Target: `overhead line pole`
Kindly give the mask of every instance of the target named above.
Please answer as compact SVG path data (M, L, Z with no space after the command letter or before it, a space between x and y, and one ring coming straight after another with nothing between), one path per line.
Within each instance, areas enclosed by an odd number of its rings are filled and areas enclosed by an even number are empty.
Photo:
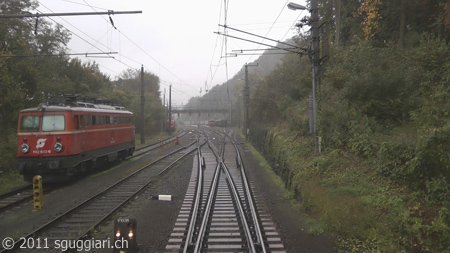
M312 115L310 115L311 132L312 134L314 145L314 151L320 153L320 138L317 134L317 111L316 90L319 86L320 58L320 48L319 25L318 0L311 0L310 3L311 6L309 10L311 14L311 33L312 41L311 50L309 53L309 57L311 62L312 82L312 94L311 98L312 110ZM306 9L306 7L292 2L287 5L289 9L296 10L302 10Z
M141 110L140 115L141 119L140 140L141 144L145 144L145 118L144 107L145 103L144 88L144 68L142 64L141 69Z
M313 133L314 146L315 152L320 152L319 136L317 134L317 107L316 94L316 90L319 86L319 79L320 57L319 27L318 0L311 0L311 18L312 24L311 28L312 42L312 83L313 111Z
M169 104L168 102L169 110L168 121L169 129L169 133L173 132L172 131L172 117L171 119L172 115L172 111L171 100L171 96L172 84L170 84L169 89Z
M319 79L320 65L320 48L319 25L318 0L311 0L311 5L310 9L311 15L311 30L312 44L310 48L303 48L295 47L302 51L295 51L288 49L270 45L226 34L223 34L219 32L214 33L237 39L262 45L282 50L289 52L298 54L301 56L306 53L308 54L312 64L312 107L313 113L311 120L312 125L311 129L314 143L314 151L320 153L320 143L319 136L317 136L317 121L316 123L317 113L316 90L319 85L320 77ZM227 26L219 25L220 26L231 29L236 31L255 36L280 43L289 45L289 44L281 42L243 31L233 28ZM288 8L294 10L304 10L307 8L305 6L290 2L288 5Z
M249 128L249 99L250 95L249 91L248 72L248 66L258 66L258 64L254 65L250 65L246 63L245 66L245 79L244 98L245 109L244 118L244 124L245 136L246 140L248 140Z

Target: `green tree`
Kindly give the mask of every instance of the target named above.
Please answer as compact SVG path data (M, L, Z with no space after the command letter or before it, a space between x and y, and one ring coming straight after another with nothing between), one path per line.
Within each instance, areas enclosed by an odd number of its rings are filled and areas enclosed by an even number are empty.
M159 88L160 86L159 81L159 77L149 72L144 72L144 86L145 106L144 110L145 114L145 129L146 135L152 135L160 131L160 130L165 118L164 112L164 108L161 101ZM128 70L123 71L118 80L113 83L115 97L121 97L123 98L131 96L135 98L140 98L141 86L141 70L126 69ZM125 106L135 114L136 122L136 131L139 132L141 127L139 122L141 122L140 113L141 108L140 99L131 99L130 103Z

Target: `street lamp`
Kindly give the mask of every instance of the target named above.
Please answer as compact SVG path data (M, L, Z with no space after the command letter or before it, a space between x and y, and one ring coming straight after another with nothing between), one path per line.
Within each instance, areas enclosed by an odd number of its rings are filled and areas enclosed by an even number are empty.
M317 111L316 100L316 87L318 86L319 80L318 78L320 65L319 64L320 59L319 58L319 39L318 22L319 18L318 11L318 5L317 0L311 0L311 10L310 8L311 16L311 27L312 45L310 53L310 57L312 65L312 101L313 113L311 121L312 121L312 127L311 131L313 136L314 146L315 152L320 151L318 141L316 126ZM305 10L306 8L305 6L290 2L287 7L292 10Z
M304 6L296 3L290 2L287 6L289 9L294 10L304 10L307 8Z

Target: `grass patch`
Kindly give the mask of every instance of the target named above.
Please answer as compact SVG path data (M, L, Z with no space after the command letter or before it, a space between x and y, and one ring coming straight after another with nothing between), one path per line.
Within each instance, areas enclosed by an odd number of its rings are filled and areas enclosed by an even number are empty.
M284 187L284 183L280 177L273 171L271 167L262 155L252 146L250 142L246 142L246 146L259 163L259 164L265 171L265 173L267 173L271 179L276 184L279 189L283 194L284 198L291 199L292 199L291 195L293 194Z
M136 148L144 147L145 146L149 144L158 142L160 140L174 136L179 133L178 132L177 130L175 133L170 134L166 132L159 132L158 134L150 136L146 136L145 140L145 144L141 144L140 139L140 134L138 133L136 133L135 138Z
M294 209L299 211L299 216L302 209L302 204L297 201L294 191L290 190L286 188L284 183L280 176L277 175L267 161L264 156L259 153L250 142L246 142L246 146L256 160L259 162L259 166L262 167L269 177L276 185L282 196L282 200L286 200L290 202L290 204ZM309 234L317 235L322 234L325 230L323 225L317 220L315 218L306 216L307 217L303 217L305 221ZM242 139L246 137L241 134Z
M14 171L12 171L8 172L0 173L0 194L3 193L10 191L23 186L27 185L29 183L24 182L22 175Z
M352 154L338 150L334 150L318 155L310 151L310 140L299 136L293 139L290 132L283 126L271 129L271 142L270 149L275 160L285 164L291 171L287 172L291 175L288 179L291 192L295 191L299 195L294 199L303 213L310 218L308 233L314 235L326 233L332 234L340 238L338 248L345 251L350 251L363 248L368 249L376 244L376 248L390 249L390 246L385 247L379 246L392 244L386 241L388 237L395 238L394 234L386 229L386 222L380 212L380 202L383 198L378 190L384 184L376 180L374 175L367 169L368 163ZM284 186L284 182L279 185Z
M271 129L267 135L265 150L268 154L269 159L278 165L276 169L288 181L278 183L279 187L288 186L287 195L293 202L297 201L297 205L304 215L313 218L309 223L309 233L313 235L328 233L339 238L337 247L339 251L346 252L423 252L427 251L450 252L447 239L450 234L449 222L450 210L443 194L449 192L444 180L437 179L427 182L427 191L440 193L433 199L426 191L409 187L402 183L380 175L377 170L380 159L379 153L372 153L368 156L360 155L347 147L316 154L311 151L310 137L295 136L283 125ZM407 132L394 138L396 142L414 134ZM380 136L374 136L375 139L380 140Z

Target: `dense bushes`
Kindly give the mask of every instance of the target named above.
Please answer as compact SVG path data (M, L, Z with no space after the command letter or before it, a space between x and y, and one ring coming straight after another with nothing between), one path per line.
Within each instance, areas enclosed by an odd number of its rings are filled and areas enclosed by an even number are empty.
M356 154L368 158L379 158L377 171L384 176L390 176L397 180L408 182L419 187L423 187L423 180L439 176L449 175L449 171L445 168L449 160L445 153L449 150L446 141L450 134L446 126L449 121L450 103L448 85L449 76L445 67L450 63L447 47L441 40L425 35L418 48L401 51L396 48L373 48L365 44L354 46L337 51L331 60L322 83L322 98L321 129L326 147L331 148L347 147ZM429 58L424 59L421 49L427 49ZM402 139L398 137L405 134L400 131L406 131L409 135ZM408 61L405 60L407 54Z
M310 233L315 234L327 231L339 236L339 250L354 252L440 252L450 250L450 185L450 61L449 46L443 40L424 34L417 46L403 49L395 47L376 48L365 42L337 49L332 52L318 90L319 106L318 129L323 141L323 153L319 155L312 152L312 140L308 131L308 110L307 87L311 86L309 76L296 73L297 78L282 77L286 80L295 80L302 83L290 84L304 88L296 90L297 95L283 94L293 89L269 87L268 82L280 79L266 79L266 89L261 89L251 99L266 97L271 99L271 116L263 120L265 128L263 136L250 136L258 140L258 144L271 162L274 169L283 179L304 212L320 220L310 228ZM253 123L251 133L258 133L257 125Z

